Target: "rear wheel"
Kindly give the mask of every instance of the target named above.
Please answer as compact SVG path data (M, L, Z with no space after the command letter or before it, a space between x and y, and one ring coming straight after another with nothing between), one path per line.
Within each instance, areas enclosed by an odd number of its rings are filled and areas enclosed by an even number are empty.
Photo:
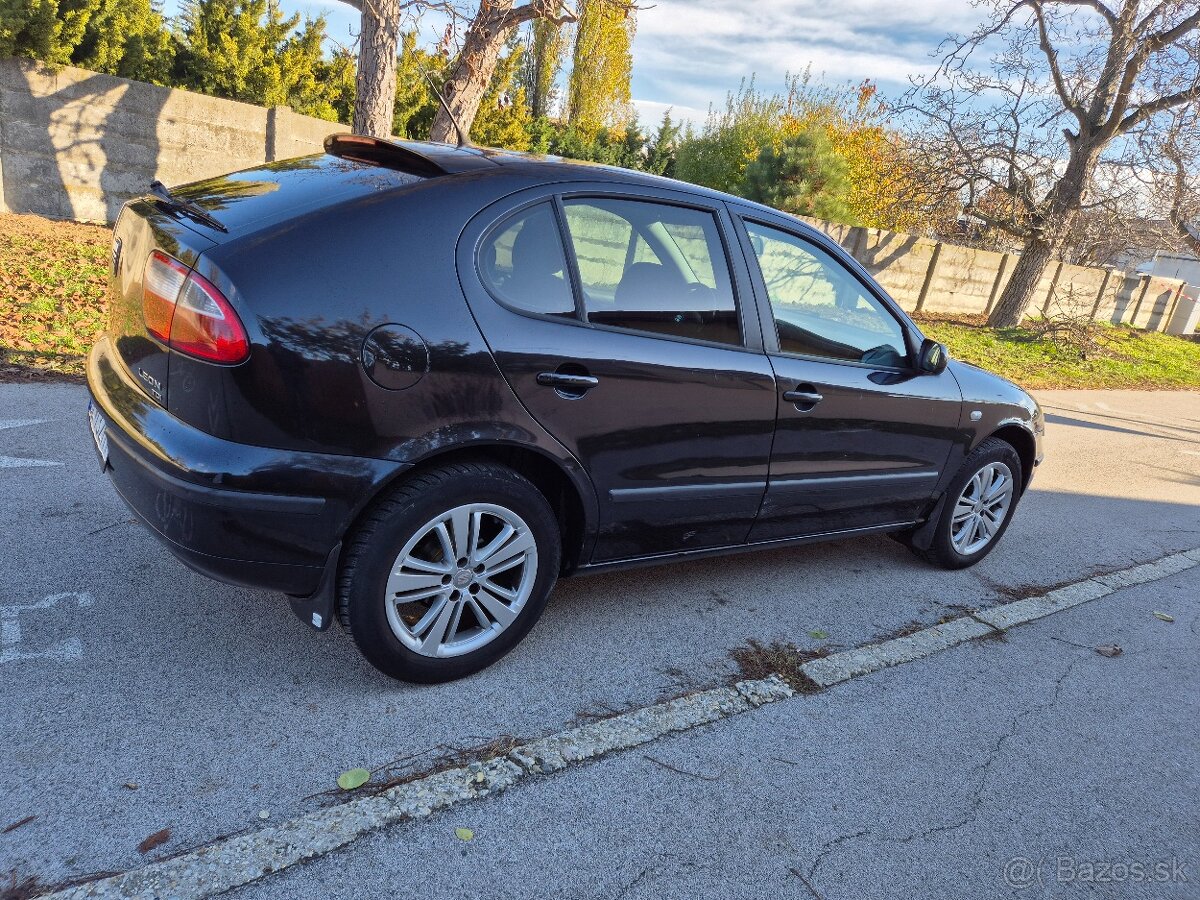
M968 457L947 490L947 502L943 505L928 551L908 545L917 555L934 564L949 569L965 568L981 560L994 548L1008 527L1020 496L1022 477L1020 458L1014 448L1005 441L993 437L984 441Z
M561 541L556 516L543 495L525 478L506 467L484 463L455 463L415 476L378 504L352 538L339 580L339 613L362 653L378 670L401 680L429 683L459 679L494 663L525 636L540 616L558 574Z

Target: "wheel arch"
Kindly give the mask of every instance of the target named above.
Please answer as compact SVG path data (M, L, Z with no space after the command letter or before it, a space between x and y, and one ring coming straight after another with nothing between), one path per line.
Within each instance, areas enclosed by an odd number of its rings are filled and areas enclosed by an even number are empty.
M428 470L453 462L490 462L506 466L528 479L547 499L558 518L562 540L562 573L566 574L584 563L594 537L596 516L594 494L587 496L593 489L581 471L573 475L563 463L548 454L524 444L495 441L463 445L434 451L401 470L379 486L372 497L363 505L346 530L347 536L353 533L380 501L402 484Z
M1032 432L1026 427L1020 424L1010 423L1002 426L987 436L1000 439L1012 446L1017 453L1021 463L1022 473L1022 483L1021 487L1023 492L1030 482L1034 470L1036 454L1036 441Z

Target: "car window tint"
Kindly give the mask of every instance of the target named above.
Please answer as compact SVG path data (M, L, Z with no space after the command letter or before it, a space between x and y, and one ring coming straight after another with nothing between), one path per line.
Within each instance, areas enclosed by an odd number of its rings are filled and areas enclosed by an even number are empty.
M748 221L746 225L754 248L773 312L781 350L785 352L902 368L908 360L902 327L886 308L838 261L815 245L788 233Z
M484 284L501 301L522 310L544 314L574 316L575 306L566 268L559 230L552 206L547 202L519 212L503 222L483 240L479 258L479 271Z
M564 205L568 229L577 260L588 320L593 323L664 335L735 345L742 344L740 323L722 242L713 214L699 210L641 201L594 199L567 200Z

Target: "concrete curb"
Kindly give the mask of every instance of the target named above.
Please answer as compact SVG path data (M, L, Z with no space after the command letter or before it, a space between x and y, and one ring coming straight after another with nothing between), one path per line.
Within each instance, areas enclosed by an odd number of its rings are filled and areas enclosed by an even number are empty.
M558 772L603 756L736 715L794 696L794 691L779 675L699 692L613 716L518 746L505 755L439 772L273 826L231 838L118 875L83 884L49 895L50 900L201 900L244 885L299 863L332 852L367 834L397 822L421 820L439 811L499 793L528 777ZM913 634L834 654L801 665L801 672L822 687L929 656L952 647L1101 598L1123 588L1163 578L1200 565L1200 547L1119 571L1083 580L1034 597L992 607Z

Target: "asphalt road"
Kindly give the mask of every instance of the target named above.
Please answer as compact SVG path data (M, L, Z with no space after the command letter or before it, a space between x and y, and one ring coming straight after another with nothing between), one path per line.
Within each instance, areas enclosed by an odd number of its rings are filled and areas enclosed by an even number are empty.
M914 897L924 900L1093 897L1192 898L1200 897L1200 668L1200 595L1194 571L1137 587L1012 632L1004 641L970 642L941 656L882 672L611 758L423 822L383 831L337 853L232 893L235 900L323 900L330 897L474 897L498 900L605 898L628 900L760 900L768 897L837 900ZM1091 648L1121 644L1123 655L1108 659ZM1176 622L1164 623L1151 614L1166 606ZM473 830L469 844L456 837L458 826Z
M728 651L749 639L855 646L916 621L925 623L1022 593L1200 545L1200 395L1195 393L1045 392L1048 456L1001 547L976 568L951 574L926 567L884 537L564 581L535 632L502 663L462 683L422 688L389 682L364 663L338 628L319 635L295 619L280 596L217 585L191 573L134 524L96 465L85 423L85 391L74 386L0 385L0 526L6 539L0 594L5 619L0 662L0 826L37 817L0 837L0 871L50 882L91 872L122 870L222 835L310 810L344 769L406 760L418 768L445 749L557 731L579 714L642 704L731 673ZM799 767L736 766L757 785L691 779L632 754L497 800L480 811L507 840L459 847L446 820L396 830L248 891L270 896L327 896L333 883L352 896L376 896L398 865L419 873L445 854L477 853L479 876L528 867L523 896L632 896L690 892L726 871L731 885L762 867L758 846L780 815L778 855L803 872L835 840L813 875L844 870L922 895L931 884L957 884L959 896L998 896L983 864L965 865L969 833L1011 856L1036 854L1057 830L1080 840L1120 831L1144 837L1144 844L1087 846L1090 853L1196 847L1196 734L1171 732L1191 753L1158 780L1132 777L1139 723L1117 702L1111 732L1092 715L1061 754L1027 749L1022 776L988 783L989 813L958 829L924 867L925 842L839 838L843 823L897 821L917 836L944 823L962 792L936 804L935 777L969 776L1014 716L1025 712L1033 746L1060 723L1043 690L1062 676L1070 646L1016 638L855 682L820 696L825 724ZM1195 579L1186 574L1141 590L1179 598L1177 661L1147 670L1160 623L1120 618L1133 607L1114 596L1038 626L1082 645L1117 630L1145 643L1146 653L1080 662L1069 686L1097 704L1133 683L1112 681L1114 671L1138 672L1141 708L1164 723L1195 722ZM678 738L661 759L696 741L695 762L710 765L728 753L751 761L795 743L796 726L818 708L807 702L754 720ZM1114 782L1131 801L1096 813L1055 801L1080 770ZM692 867L647 862L647 845L678 855L690 833ZM136 845L164 827L171 839L144 857ZM930 751L888 754L885 768L870 751L886 743ZM774 783L779 799L766 819L753 813ZM610 875L570 861L582 850ZM431 886L452 884L449 857ZM374 868L358 856L380 840ZM625 766L621 792L602 788ZM722 828L744 828L738 841L722 841ZM1183 797L1181 814L1166 815L1172 796ZM1152 749L1168 760L1169 735ZM1039 796L1036 816L1018 813ZM683 788L711 799L703 808ZM805 896L799 876L788 895Z

